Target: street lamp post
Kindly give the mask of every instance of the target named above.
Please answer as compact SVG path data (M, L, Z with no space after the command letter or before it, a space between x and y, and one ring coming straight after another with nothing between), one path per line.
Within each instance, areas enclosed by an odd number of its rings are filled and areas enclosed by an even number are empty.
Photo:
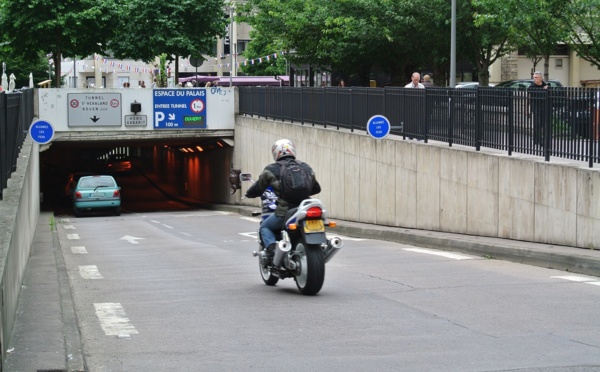
M234 14L233 7L234 7L233 3L231 3L229 8L230 14L230 24L228 32L229 32L229 42L230 46L229 50L230 54L230 87L234 86L233 85L232 79L233 75L233 55L234 50L233 45L233 25L234 24L233 19Z
M449 86L454 88L456 84L455 80L456 76L456 0L452 0L451 7L451 45L450 68L450 73Z

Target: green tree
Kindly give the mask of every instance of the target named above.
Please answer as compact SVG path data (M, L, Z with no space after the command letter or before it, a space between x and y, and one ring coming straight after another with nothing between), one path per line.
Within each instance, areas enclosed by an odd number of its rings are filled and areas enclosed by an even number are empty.
M155 57L164 53L170 61L180 56L207 54L213 54L213 46L216 37L224 35L227 23L223 7L223 0L184 0L174 1L152 0L123 0L122 8L117 22L119 30L118 34L111 40L108 46L116 58L131 58L148 62L154 61ZM175 79L178 79L178 64L176 63Z
M565 35L557 21L565 15L567 1L563 0L505 0L501 1L491 0L474 0L482 10L478 16L477 23L482 27L500 25L509 30L509 41L512 46L525 50L529 58L535 62L537 55L544 58L544 77L548 80L549 62L549 56L553 53L558 42L564 41Z
M0 47L0 62L6 62L6 70L7 74L14 74L16 78L15 83L15 88L28 87L29 85L29 74L33 74L34 83L49 79L49 60L42 52L38 53L37 61L33 63L26 61L18 51L13 50L10 44L7 44Z
M247 49L243 52L243 56L247 59L248 63L245 65L241 65L240 68L245 74L259 76L265 76L284 75L286 72L286 56L281 54L284 50L263 37L263 35L252 30L250 35L252 40ZM273 54L277 53L277 58L270 58L267 62L263 59L262 63L256 63L257 58L275 55ZM256 64L250 64L253 59Z
M572 49L576 51L579 56L585 60L600 68L600 27L598 27L600 20L600 2L597 0L569 0L565 5L568 10L564 12L560 22L566 34L566 39Z
M488 8L490 0L466 0L457 2L457 48L460 54L465 55L476 68L480 85L485 86L489 86L489 67L498 59L514 50L514 46L509 43L510 37L510 26L503 18L494 16L489 16L485 18L480 17L481 14L491 14Z
M397 51L404 53L409 47L395 49L390 46L390 41L398 43L404 33L398 32L395 26L397 12L393 11L401 2L385 0L287 0L248 0L244 20L250 24L262 38L257 42L266 45L275 45L279 48L289 51L288 59L297 64L307 63L322 69L331 69L345 75L355 75L364 85L368 82L370 71L374 65L387 65L381 59L397 57Z
M29 63L39 63L40 53L51 54L55 70L54 74L55 86L59 87L61 74L60 68L62 56L87 56L96 52L102 52L108 41L113 36L117 29L113 23L119 8L113 0L0 0L0 29L5 40L9 40L13 48L18 48L23 60Z

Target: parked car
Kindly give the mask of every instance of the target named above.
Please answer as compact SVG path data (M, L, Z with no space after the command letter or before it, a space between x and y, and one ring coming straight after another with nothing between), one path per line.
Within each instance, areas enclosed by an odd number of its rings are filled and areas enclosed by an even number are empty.
M74 190L73 197L73 207L75 216L79 217L83 211L106 210L111 210L117 217L121 212L121 189L113 177L109 175L95 175L91 176L85 176L80 178Z
M118 173L129 173L133 170L131 160L129 156L121 154L113 154L108 157L104 163L104 167L103 168L105 172L113 174Z
M515 80L510 80L499 83L494 86L497 88L505 88L522 89L526 89L530 86L534 79L517 79ZM563 87L562 83L557 80L548 80L546 83L552 88L559 87Z
M477 89L479 86L479 82L460 82L462 83L457 83L455 87L461 89L467 88L468 89ZM489 87L493 87L495 85L493 84L489 84Z

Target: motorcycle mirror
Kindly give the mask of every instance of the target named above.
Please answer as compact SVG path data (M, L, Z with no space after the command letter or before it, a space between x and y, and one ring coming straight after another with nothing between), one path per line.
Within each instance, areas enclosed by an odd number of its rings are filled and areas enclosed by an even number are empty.
M252 175L249 173L241 173L239 176L240 181L248 181L253 182Z
M232 188L231 195L233 195L236 191L237 189L241 189L241 184L239 176L241 174L241 170L237 169L231 169L230 172L229 179L231 190Z

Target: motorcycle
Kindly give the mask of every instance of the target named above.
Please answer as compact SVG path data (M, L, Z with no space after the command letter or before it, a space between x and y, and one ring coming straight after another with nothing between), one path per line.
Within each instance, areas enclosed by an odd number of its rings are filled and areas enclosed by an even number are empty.
M258 238L259 249L252 252L253 256L258 257L259 268L262 279L266 285L273 286L281 279L293 278L300 292L305 295L315 295L321 290L325 277L325 264L331 260L343 246L342 238L335 236L330 238L326 236L325 226L332 228L336 226L335 222L328 219L326 210L320 199L304 199L297 208L290 209L284 219L284 229L278 234L275 252L270 255L262 241L259 229ZM261 197L262 201L262 212L254 214L262 216L261 222L266 218L266 214L273 213L275 200L274 195L271 191L266 190ZM240 180L254 183L250 173L240 173Z

